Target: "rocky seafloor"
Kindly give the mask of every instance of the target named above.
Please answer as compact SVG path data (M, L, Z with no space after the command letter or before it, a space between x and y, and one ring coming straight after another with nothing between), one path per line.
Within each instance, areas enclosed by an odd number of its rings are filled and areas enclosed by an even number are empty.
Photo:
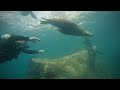
M91 70L88 64L89 62L88 51L86 50L82 51L79 51L70 55L60 58L56 59L48 59L34 58L30 61L28 73L28 78L31 79L110 79L111 77L110 73L106 70L103 63L98 59L96 59L95 66L95 70Z

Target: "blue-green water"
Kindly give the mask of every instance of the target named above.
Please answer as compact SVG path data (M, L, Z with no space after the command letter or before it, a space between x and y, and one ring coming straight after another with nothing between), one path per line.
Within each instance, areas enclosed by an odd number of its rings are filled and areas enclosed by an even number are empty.
M0 34L10 33L15 34L27 36L33 36L37 37L41 39L41 41L37 43L29 43L30 49L43 49L46 51L42 54L30 55L22 53L20 54L19 58L10 62L8 62L0 64L0 78L24 79L28 77L27 76L29 61L33 58L37 58L35 57L42 58L57 58L71 54L85 47L84 43L83 45L83 40L84 40L82 36L78 37L74 36L63 35L62 33L58 32L54 26L48 25L39 25L39 21L40 20L41 20L41 17L53 18L55 17L64 18L72 21L79 25L81 27L88 31L92 32L94 35L92 39L94 45L95 44L96 45L98 49L102 51L105 54L101 57L104 59L102 59L108 71L112 72L112 77L115 78L120 78L120 70L119 72L120 64L120 57L119 59L120 51L120 12L118 11L88 11L90 12L84 11L76 11L72 12L64 11L43 11L33 11L35 15L40 19L39 20L38 20L33 19L30 15L26 16L24 16L20 15L19 11L0 11L0 29L1 33ZM36 27L38 24L39 26L40 27Z

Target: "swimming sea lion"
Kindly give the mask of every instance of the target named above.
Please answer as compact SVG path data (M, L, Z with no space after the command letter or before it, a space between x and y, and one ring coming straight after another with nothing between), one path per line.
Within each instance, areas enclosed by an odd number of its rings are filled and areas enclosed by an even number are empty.
M79 36L93 36L93 34L87 31L83 30L76 24L70 21L63 19L56 19L58 18L51 19L41 18L47 21L41 21L41 24L50 24L59 28L58 31L59 31L64 34L68 35Z
M29 11L20 11L21 15L26 16L31 12Z
M32 11L20 11L20 13L24 16L26 16L30 14L34 19L38 19L37 18Z

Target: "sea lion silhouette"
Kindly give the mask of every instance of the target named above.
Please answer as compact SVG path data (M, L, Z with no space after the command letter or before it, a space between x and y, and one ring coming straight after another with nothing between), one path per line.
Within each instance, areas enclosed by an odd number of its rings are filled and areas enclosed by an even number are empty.
M50 24L59 28L57 30L62 33L67 35L80 36L93 36L93 34L80 28L78 25L68 20L63 19L59 19L55 18L51 19L41 18L45 20L46 21L41 21L41 24Z
M34 19L38 19L37 18L32 11L20 11L21 15L26 16L30 14Z

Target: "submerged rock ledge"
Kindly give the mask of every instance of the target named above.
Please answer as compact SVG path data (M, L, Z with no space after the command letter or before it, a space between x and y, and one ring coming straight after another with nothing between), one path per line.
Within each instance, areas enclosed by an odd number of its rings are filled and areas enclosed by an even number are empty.
M95 65L95 71L90 69L89 64L88 66L89 61L88 54L87 50L83 50L85 51L80 51L64 57L56 59L48 59L34 58L30 61L28 74L28 78L31 79L107 79L111 78L110 75L110 73L106 71L102 63L98 61L100 61L101 60L96 60Z

